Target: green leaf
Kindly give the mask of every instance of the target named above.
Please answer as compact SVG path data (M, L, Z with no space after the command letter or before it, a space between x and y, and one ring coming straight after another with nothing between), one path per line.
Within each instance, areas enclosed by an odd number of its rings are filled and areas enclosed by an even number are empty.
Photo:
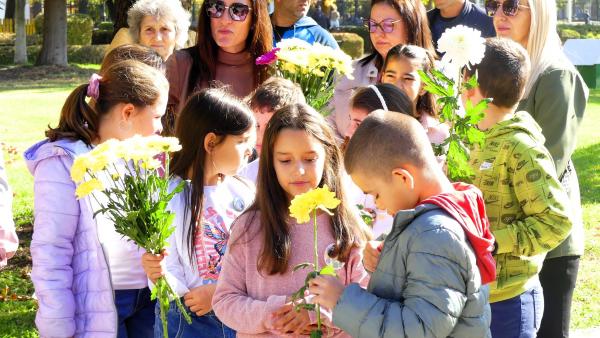
M323 334L322 330L314 329L316 330L312 330L310 334L310 338L322 338Z
M320 276L321 275L324 275L337 276L337 275L333 266L332 265L328 265L324 267L319 271Z

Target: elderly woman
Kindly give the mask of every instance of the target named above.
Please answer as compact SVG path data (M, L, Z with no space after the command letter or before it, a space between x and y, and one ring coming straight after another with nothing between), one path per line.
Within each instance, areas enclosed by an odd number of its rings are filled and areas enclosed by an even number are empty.
M267 1L261 0L205 0L200 8L198 21L197 42L195 46L175 52L167 62L167 77L170 83L170 89L167 115L163 124L165 133L171 133L177 115L189 95L196 90L208 87L215 83L231 86L231 92L241 98L245 97L270 76L267 67L255 65L256 58L271 50L273 41L272 27L267 8Z
M419 46L429 51L435 56L425 8L420 0L371 0L371 6L370 17L365 23L370 33L370 40L375 50L369 55L354 62L354 72L352 77L341 77L337 84L332 102L333 111L328 118L330 123L334 128L340 138L343 138L350 124L350 110L349 103L353 92L356 88L370 85L379 82L383 64L389 50L399 44L407 44Z
M573 228L570 236L559 246L546 255L539 277L544 294L543 317L540 327L539 322L534 323L535 329L540 328L536 337L568 337L571 303L576 281L580 257L584 251L579 184L571 158L575 149L577 129L583 117L588 96L588 89L576 69L562 52L561 42L557 33L556 6L555 1L541 0L506 0L502 2L489 0L485 2L488 15L492 16L495 29L498 36L512 39L527 49L531 59L531 73L521 102L517 109L529 112L539 125L546 140L545 144L553 158L558 175L571 200ZM491 330L493 337L495 332L505 332L506 323L494 319L494 292L492 288L490 299L492 310ZM536 257L537 262L541 265L541 257Z
M152 48L166 61L174 50L184 47L188 37L188 29L190 25L190 15L182 6L180 1L168 0L139 0L128 11L128 20L129 29L123 28L117 32L107 52L121 45L131 43L137 43Z

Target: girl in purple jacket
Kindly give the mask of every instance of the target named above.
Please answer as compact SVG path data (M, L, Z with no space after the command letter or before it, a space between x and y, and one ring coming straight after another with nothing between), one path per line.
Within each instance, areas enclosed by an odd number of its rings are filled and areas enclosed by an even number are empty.
M77 200L75 196L75 184L69 176L74 157L89 151L95 146L109 139L123 140L137 134L147 136L161 132L161 118L166 108L168 82L160 71L137 61L128 60L115 63L103 72L103 77L93 74L88 84L80 85L68 97L63 107L58 126L45 131L47 138L28 149L25 154L28 167L34 178L34 230L31 246L33 266L31 275L39 305L35 321L41 337L152 337L153 328L153 305L150 301L145 275L139 263L141 252L121 238L115 238L114 225L100 215L94 219L95 206L90 198Z

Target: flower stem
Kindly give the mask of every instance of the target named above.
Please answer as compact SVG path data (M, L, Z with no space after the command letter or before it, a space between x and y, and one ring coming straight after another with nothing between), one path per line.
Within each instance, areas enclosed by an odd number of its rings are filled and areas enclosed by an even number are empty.
M314 263L315 271L319 272L319 263L318 246L317 229L318 231L317 224L317 210L316 207L313 211L313 215L314 221L313 225L314 243ZM319 306L318 303L315 308L316 315L317 321L317 330L321 332L320 304Z

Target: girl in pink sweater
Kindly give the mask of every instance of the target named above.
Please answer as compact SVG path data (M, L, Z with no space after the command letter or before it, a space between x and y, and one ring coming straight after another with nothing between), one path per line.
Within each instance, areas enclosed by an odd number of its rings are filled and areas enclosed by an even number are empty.
M332 131L323 118L307 105L297 104L288 106L276 112L267 126L264 137L257 183L257 195L255 203L234 222L228 251L223 260L221 273L213 299L213 309L219 319L226 325L237 331L238 337L277 337L285 334L308 335L316 323L313 313L305 310L295 311L289 297L304 284L306 273L302 270L292 273L292 267L300 263L312 261L313 234L311 224L298 224L290 217L288 208L293 197L325 184L331 188L342 202L332 216L323 213L318 216L318 246L321 253L320 266L333 257L344 265L336 272L343 284L358 283L365 286L369 278L361 263L360 248L368 236L344 195L341 179L341 155ZM331 325L331 313L324 312L323 317L326 336L343 337L348 336Z

